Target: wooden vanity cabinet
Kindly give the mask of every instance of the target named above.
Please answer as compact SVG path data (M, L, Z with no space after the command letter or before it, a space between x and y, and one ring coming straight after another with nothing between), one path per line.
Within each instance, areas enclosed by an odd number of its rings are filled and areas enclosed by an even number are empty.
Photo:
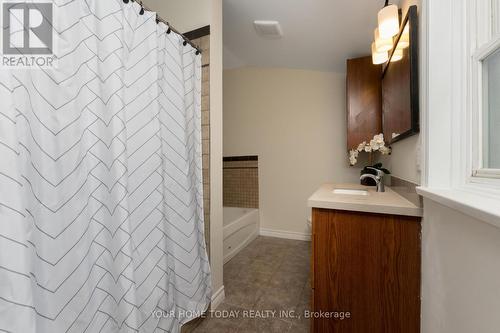
M420 292L421 270L421 226L419 217L411 217L313 208L312 263L312 290L311 309L316 315L327 312L350 312L349 318L337 319L317 317L311 319L312 332L359 333L420 333Z
M361 142L365 141L369 142L374 136L382 132L382 83L381 79L382 73L382 65L373 65L371 56L347 60L347 78L346 82L347 114L347 143L348 149L356 148Z

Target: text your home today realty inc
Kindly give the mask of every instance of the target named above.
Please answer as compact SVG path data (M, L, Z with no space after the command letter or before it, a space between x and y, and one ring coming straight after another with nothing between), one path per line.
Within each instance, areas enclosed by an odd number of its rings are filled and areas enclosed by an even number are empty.
M186 311L182 310L174 311L169 311L157 310L153 311L151 315L156 318L167 318L172 317L183 318L198 318L196 317L207 318L236 319L240 318L261 319L279 318L282 319L297 319L304 318L308 319L313 318L327 318L335 320L343 320L351 318L351 313L343 311L332 311L328 312L324 311L307 311L299 312L292 310L250 310L239 309L235 310L211 310L206 312L196 311Z

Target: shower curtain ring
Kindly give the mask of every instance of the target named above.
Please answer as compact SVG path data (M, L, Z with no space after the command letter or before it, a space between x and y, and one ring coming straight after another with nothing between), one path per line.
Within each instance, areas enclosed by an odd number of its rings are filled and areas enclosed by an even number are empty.
M139 13L140 15L144 15L145 11L145 9L144 9L142 1L140 3L141 9Z

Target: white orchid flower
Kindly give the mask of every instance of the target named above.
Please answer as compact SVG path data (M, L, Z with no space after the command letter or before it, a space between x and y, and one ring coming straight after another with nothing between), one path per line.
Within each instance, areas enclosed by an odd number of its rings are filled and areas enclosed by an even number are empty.
M374 139L370 141L370 146L372 151L377 151L380 147L380 145L377 140Z
M385 145L384 138L384 136L382 132L381 134L375 135L373 139L380 145Z
M360 152L365 152L369 153L379 151L382 155L387 155L391 153L391 148L385 146L384 136L382 132L381 134L374 135L373 139L368 142L364 141L358 145L358 147L349 151L349 160L351 165L355 165L359 156Z
M380 148L380 152L384 155L387 155L391 153L391 149L388 147L384 147L386 146Z
M357 162L357 157L359 156L359 152L356 150L350 150L349 155L350 166L351 165L355 165Z

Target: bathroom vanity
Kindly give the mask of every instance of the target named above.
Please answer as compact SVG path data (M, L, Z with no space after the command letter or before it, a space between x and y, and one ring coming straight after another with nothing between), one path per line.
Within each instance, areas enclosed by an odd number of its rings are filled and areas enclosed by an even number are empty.
M311 332L357 333L362 332L379 333L416 333L420 331L420 304L421 248L420 241L422 209L416 206L389 188L383 193L376 193L375 188L348 184L340 185L326 184L319 189L308 199L308 204L312 209L312 236L311 285L312 291L311 308L313 315L311 322Z

